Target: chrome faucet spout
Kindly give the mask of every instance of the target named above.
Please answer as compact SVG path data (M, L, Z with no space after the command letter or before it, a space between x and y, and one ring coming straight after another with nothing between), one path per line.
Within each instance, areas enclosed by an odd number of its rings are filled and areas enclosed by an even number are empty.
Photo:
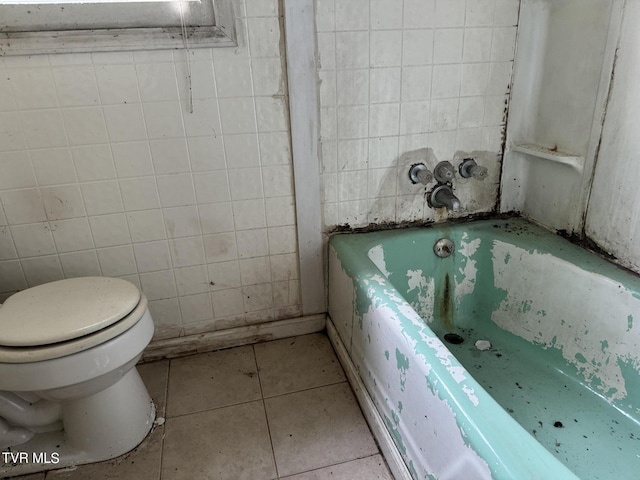
M451 186L446 184L440 184L432 190L429 196L429 203L431 207L436 208L446 207L449 210L455 212L462 210L462 206L460 201L454 194Z

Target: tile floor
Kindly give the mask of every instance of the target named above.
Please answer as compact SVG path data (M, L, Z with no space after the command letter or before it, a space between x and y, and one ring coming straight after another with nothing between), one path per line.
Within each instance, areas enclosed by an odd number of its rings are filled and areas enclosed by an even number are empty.
M22 480L209 480L265 480L276 479L299 480L393 480L365 421L340 365L326 336L320 333L141 365L138 369L158 407L158 416L167 417L164 425L155 428L143 443L131 453L107 462L69 469L18 477Z

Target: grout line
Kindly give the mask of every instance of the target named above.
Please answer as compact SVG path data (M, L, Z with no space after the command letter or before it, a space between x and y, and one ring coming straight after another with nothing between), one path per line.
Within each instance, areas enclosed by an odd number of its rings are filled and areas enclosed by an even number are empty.
M266 422L269 438L271 449L272 456L274 467L276 474L276 478L280 477L278 470L277 462L275 456L275 452L269 419L267 413L266 406L260 373L260 369L257 362L257 357L255 349L255 344L253 344L252 347L254 362L256 367L256 371L258 376L258 380L260 388L261 400L263 409L264 417Z
M169 384L171 372L171 366L174 360L169 360L167 368L166 384L165 388L164 409L164 422L162 426L162 434L160 450L160 460L159 479L157 480L162 480L163 474L164 451L165 447L164 443L165 439L168 409L169 405Z

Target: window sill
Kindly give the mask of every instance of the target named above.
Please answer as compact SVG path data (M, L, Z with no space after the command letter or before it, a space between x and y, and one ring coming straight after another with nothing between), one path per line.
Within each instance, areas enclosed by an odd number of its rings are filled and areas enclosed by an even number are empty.
M167 28L140 28L54 31L0 33L0 56L92 52L167 49L176 49L185 47L180 26ZM237 46L236 42L219 27L215 26L187 27L187 43L190 48L217 47L228 47Z

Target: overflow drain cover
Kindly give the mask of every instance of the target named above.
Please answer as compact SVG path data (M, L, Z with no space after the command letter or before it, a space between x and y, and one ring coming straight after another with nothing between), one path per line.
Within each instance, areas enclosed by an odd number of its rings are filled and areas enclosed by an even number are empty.
M454 251L455 247L453 243L450 239L446 238L442 238L437 240L433 248L435 255L441 258L445 258L451 255Z

